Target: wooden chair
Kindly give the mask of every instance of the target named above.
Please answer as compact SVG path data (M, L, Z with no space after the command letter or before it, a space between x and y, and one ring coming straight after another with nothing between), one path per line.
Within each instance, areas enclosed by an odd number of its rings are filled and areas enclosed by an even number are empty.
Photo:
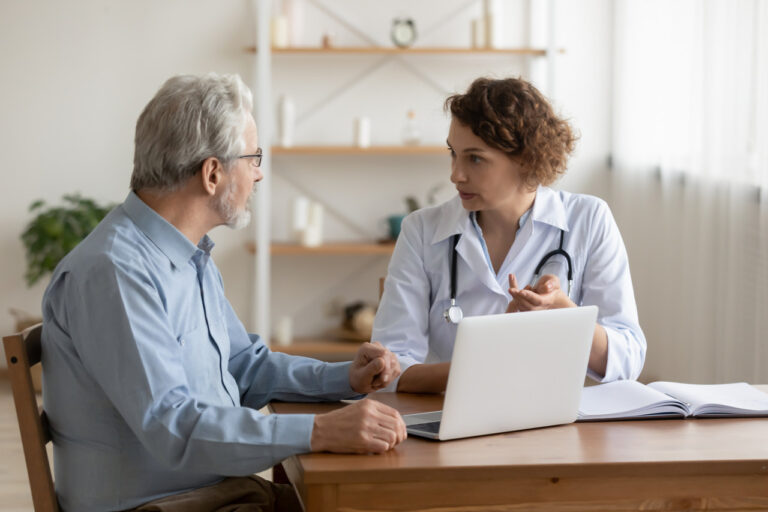
M59 512L59 508L48 458L46 447L51 438L45 413L38 405L33 387L30 368L41 361L41 340L42 326L38 324L25 330L21 333L3 337L3 342L12 390L20 431L35 512Z

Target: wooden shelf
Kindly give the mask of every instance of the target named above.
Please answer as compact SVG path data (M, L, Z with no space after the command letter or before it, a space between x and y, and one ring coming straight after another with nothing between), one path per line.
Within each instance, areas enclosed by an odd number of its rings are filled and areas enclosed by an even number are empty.
M388 47L369 47L341 46L328 48L318 47L300 47L272 48L272 53L277 54L323 54L327 55L340 54L376 54L381 55L404 54L437 54L454 55L469 54L514 55L537 56L542 57L547 55L547 50L542 48L476 48L454 47L412 47L408 48ZM256 53L256 47L252 46L245 49L251 53ZM558 53L564 53L564 49L559 49Z
M347 146L315 145L313 146L294 146L290 147L276 146L272 146L272 154L275 155L432 155L441 154L448 155L448 150L446 146L423 146L419 145L411 146L373 146L364 148L353 146Z
M308 247L293 243L271 243L270 253L273 255L391 255L394 249L394 242L382 243L333 242L327 243L317 247ZM256 246L254 242L248 242L246 245L247 250L253 255L256 251Z
M339 341L315 338L296 338L288 345L280 345L273 341L270 345L270 351L315 358L326 361L346 361L353 360L362 342Z

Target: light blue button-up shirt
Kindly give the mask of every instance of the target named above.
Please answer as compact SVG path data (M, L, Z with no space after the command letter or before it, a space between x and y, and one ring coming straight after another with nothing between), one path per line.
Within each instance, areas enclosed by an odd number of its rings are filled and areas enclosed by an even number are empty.
M256 410L274 399L297 401L346 398L355 395L349 384L349 363L332 364L270 352L258 336L247 333L224 296L221 277L209 254L213 244L206 235L197 247L132 193L75 249L58 265L43 299L43 396L53 438L55 482L61 505L66 510L81 512L124 510L164 496L215 483L225 476L244 475L263 470L294 454L309 451L314 415L262 415Z
M647 343L639 323L627 255L619 230L606 203L596 197L553 190L547 187L539 187L532 208L523 216L515 240L497 274L492 267L480 229L457 197L441 205L420 210L405 218L390 262L384 291L374 324L372 339L381 342L398 356L403 373L413 364L451 361L457 325L445 322L443 314L450 304L450 286L451 236L461 234L457 247L457 303L463 310L465 317L504 313L510 300L508 275L514 272L521 287L531 283L537 265L545 255L559 246L561 232L564 232L564 248L572 257L574 282L570 297L577 305L595 305L599 307L598 323L604 327L608 337L608 355L606 373L600 376L589 370L588 375L597 380L636 379L643 367ZM548 260L540 273L558 275L563 289L567 291L567 267L564 257L558 256ZM542 378L552 378L543 367ZM399 379L386 389L395 390Z

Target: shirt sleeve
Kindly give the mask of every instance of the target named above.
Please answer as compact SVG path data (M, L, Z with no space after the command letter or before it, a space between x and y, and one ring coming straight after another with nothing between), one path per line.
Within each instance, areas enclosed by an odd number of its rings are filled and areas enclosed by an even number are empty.
M212 405L192 397L184 369L181 351L166 314L163 296L148 273L101 257L76 277L65 275L57 285L65 288L59 297L68 297L73 307L63 306L69 334L85 368L145 448L170 469L226 475L245 475L265 469L291 455L309 451L314 415L264 415L248 407Z
M428 352L430 297L430 282L424 266L423 249L423 236L419 220L416 215L409 215L404 219L388 269L384 290L373 326L372 340L380 342L398 357L401 367L401 376L411 365L423 363ZM382 391L396 391L399 381L399 377L389 385Z
M247 332L228 301L224 298L222 281L219 273L219 282L222 287L221 298L226 302L223 306L231 350L228 368L238 384L242 405L259 409L273 400L300 402L300 401L337 400L360 396L351 388L349 378L350 362L328 363L305 357L289 355L277 352L271 352L259 336Z
M619 230L607 204L601 200L593 215L590 242L586 252L587 256L582 283L581 305L595 305L599 306L598 323L606 330L608 342L608 357L605 375L601 377L589 369L587 374L596 381L605 382L623 379L637 379L643 368L646 350L646 340L639 323L627 253Z

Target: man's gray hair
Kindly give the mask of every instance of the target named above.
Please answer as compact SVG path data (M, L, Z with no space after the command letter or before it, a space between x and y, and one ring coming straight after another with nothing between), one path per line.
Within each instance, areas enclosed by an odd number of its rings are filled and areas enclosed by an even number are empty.
M136 125L134 165L130 186L134 191L144 188L151 188L170 192L179 188L181 184L196 173L207 158L216 157L226 164L244 151L243 135L252 107L252 93L238 75L222 75L210 73L201 76L187 75L175 76L166 81L140 115Z

